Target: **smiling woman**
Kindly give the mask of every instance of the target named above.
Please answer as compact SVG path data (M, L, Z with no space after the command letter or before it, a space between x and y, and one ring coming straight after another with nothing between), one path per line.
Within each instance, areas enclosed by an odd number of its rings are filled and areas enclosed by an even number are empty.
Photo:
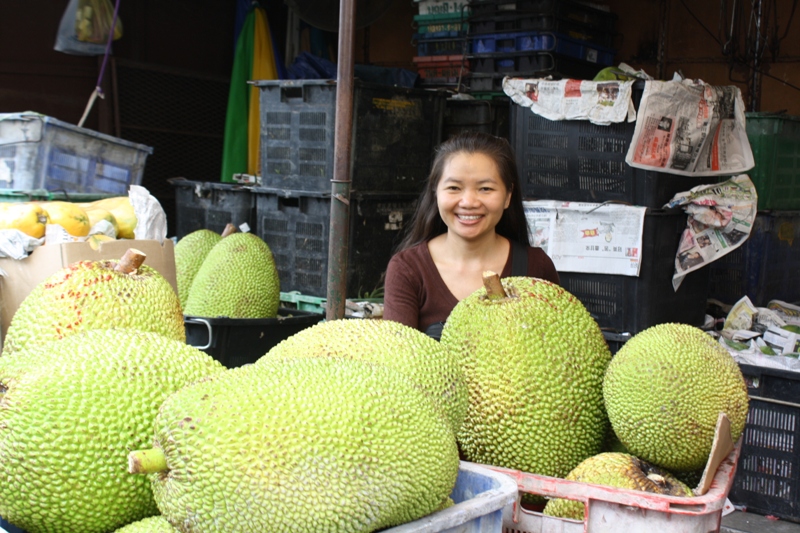
M506 139L474 131L468 131L451 138L437 147L434 162L415 214L407 233L388 265L385 284L384 319L394 320L418 329L438 338L443 323L458 302L482 286L482 274L486 269L501 273L501 277L516 276L536 277L559 283L559 277L552 262L543 250L530 246L528 227L523 208L520 184L514 154Z

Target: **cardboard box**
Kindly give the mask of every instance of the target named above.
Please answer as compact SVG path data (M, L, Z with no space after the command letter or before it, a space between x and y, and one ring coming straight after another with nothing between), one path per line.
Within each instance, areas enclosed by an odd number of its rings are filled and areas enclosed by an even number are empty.
M173 241L167 238L162 244L156 240L124 240L103 242L98 250L93 250L87 242L74 242L55 245L45 245L38 248L22 261L8 258L0 258L0 269L8 275L0 277L0 340L4 339L12 317L23 300L35 286L52 274L74 262L86 260L120 259L128 248L135 248L146 254L145 264L155 269L166 278L177 292L176 276Z

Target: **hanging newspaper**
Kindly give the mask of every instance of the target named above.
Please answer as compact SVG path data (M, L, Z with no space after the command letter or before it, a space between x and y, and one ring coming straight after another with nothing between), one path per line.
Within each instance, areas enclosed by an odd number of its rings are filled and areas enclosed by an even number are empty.
M626 156L626 162L634 167L682 175L703 176L740 174L754 167L754 159L745 128L744 106L740 89L734 86L711 86L699 80L686 80L679 81L647 81L638 110L638 116L631 144Z
M569 79L557 80L510 78L505 77L502 84L504 92L518 105L530 108L532 112L550 120L588 120L594 124L605 125L627 121L632 123L636 118L636 113L631 96L634 80L626 81L594 81Z
M740 175L718 184L702 185L693 188L689 191L677 194L664 208L673 208L684 205L684 210L688 215L687 226L680 240L675 261L675 273L673 279L673 286L676 292L685 275L729 253L743 244L749 236L756 216L757 208L757 195L755 187L747 175Z
M595 273L638 276L642 259L642 235L646 208L626 205L571 202L564 202L552 200L524 201L524 208L534 246L543 248L552 259L557 270L565 272Z

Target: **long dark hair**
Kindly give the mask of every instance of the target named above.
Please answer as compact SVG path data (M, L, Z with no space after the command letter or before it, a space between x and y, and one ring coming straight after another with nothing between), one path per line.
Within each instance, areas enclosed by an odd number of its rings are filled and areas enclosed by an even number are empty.
M496 163L501 178L506 188L511 191L511 200L495 229L497 234L526 245L530 245L529 230L523 207L521 186L515 156L507 139L476 131L465 131L446 140L437 147L431 170L419 199L416 210L402 240L395 251L400 251L415 246L447 231L447 227L439 215L436 196L436 190L446 165L453 156L459 153L473 154L478 153L488 156Z

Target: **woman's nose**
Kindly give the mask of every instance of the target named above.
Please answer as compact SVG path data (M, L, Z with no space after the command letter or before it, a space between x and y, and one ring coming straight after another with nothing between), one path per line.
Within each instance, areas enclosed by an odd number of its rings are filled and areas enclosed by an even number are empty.
M475 206L478 202L478 197L475 191L465 190L462 194L459 203L464 206Z

